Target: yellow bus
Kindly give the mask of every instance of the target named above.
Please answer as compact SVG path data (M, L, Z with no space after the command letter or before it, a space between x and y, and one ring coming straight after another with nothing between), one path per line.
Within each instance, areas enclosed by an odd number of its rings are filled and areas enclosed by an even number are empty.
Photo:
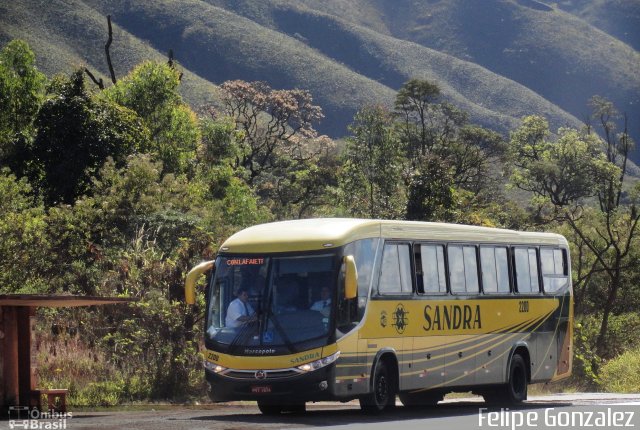
M359 399L363 411L380 412L395 405L397 395L405 406L437 404L447 392L472 391L496 403L519 403L527 399L527 384L559 380L571 375L573 313L570 258L566 239L560 235L438 223L353 219L308 219L257 225L238 232L223 243L215 260L198 265L186 278L186 302L194 304L196 279L207 271L204 367L212 401L255 400L263 414L305 410L305 402Z

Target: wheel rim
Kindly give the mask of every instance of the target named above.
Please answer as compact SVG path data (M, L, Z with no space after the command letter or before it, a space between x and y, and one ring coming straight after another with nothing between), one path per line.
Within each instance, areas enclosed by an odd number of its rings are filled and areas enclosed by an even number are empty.
M376 403L381 406L386 405L388 396L388 385L387 381L386 376L380 375L377 381L376 386L375 394L376 398Z

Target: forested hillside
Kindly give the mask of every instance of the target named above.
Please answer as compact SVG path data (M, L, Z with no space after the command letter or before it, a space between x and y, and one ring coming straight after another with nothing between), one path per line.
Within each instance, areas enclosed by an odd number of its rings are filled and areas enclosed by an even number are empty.
M576 2L561 2L574 15L536 1L492 1L496 14L474 11L478 24L468 22L469 8L482 2L432 1L419 2L339 1L209 1L183 0L150 2L81 0L25 1L0 4L0 293L77 294L131 297L138 300L130 306L39 311L37 354L41 387L68 387L71 405L110 405L148 400L201 401L207 397L200 358L205 296L200 287L196 307L185 305L183 286L187 271L200 261L212 259L225 238L244 227L276 220L319 217L353 217L436 221L562 233L570 243L576 320L573 379L555 388L640 391L637 380L618 376L640 374L640 210L640 185L632 159L640 119L632 108L638 95L637 51L577 18L589 13ZM494 47L467 27L476 25L497 41ZM562 43L583 43L582 53L551 43L562 39ZM108 14L112 14L113 36L106 52ZM582 110L567 114L564 98ZM575 82L563 74L575 62ZM540 37L535 44L530 28L539 29ZM447 37L426 37L446 29ZM493 21L498 16L510 23L502 26ZM603 74L589 86L595 72Z
M448 99L466 109L473 120L503 132L513 127L525 112L547 115L554 127L566 124L576 126L588 113L587 102L594 93L609 98L631 117L640 115L640 77L632 71L640 69L640 58L631 41L635 38L633 28L616 38L616 32L606 33L607 28L620 28L615 17L626 13L625 23L633 20L633 4L622 4L602 15L580 2L563 2L561 8L534 1L496 0L475 3L461 0L380 2L371 0L318 2L301 0L239 1L189 0L148 2L79 0L42 2L28 0L0 5L0 42L19 37L30 42L47 74L68 69L70 64L88 64L105 75L107 71L102 53L106 37L105 16L111 14L114 24L113 60L119 73L127 73L140 58L158 58L172 49L187 74L183 89L186 99L194 105L220 100L214 87L229 79L262 80L277 88L307 88L326 113L318 128L333 137L344 136L349 119L364 102L376 102L391 106L397 88L412 76L436 81Z

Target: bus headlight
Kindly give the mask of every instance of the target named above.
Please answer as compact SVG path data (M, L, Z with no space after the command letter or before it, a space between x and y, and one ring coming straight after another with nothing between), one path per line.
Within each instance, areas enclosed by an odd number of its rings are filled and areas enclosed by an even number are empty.
M215 373L219 373L227 369L227 368L224 367L208 361L204 361L204 365L205 369L209 370Z
M308 363L296 367L302 371L307 372L319 369L328 365L336 361L340 355L340 351L338 351L331 355L321 359Z

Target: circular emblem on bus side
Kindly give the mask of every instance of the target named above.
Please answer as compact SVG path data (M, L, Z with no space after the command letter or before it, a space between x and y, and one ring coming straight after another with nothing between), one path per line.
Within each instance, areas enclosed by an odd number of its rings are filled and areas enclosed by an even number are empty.
M255 372L255 378L259 380L262 380L266 378L266 372L263 370L259 370Z
M392 324L395 328L398 333L401 334L403 333L408 324L408 316L409 312L405 310L404 306L402 304L398 304L395 311L394 310L393 317L394 323Z

